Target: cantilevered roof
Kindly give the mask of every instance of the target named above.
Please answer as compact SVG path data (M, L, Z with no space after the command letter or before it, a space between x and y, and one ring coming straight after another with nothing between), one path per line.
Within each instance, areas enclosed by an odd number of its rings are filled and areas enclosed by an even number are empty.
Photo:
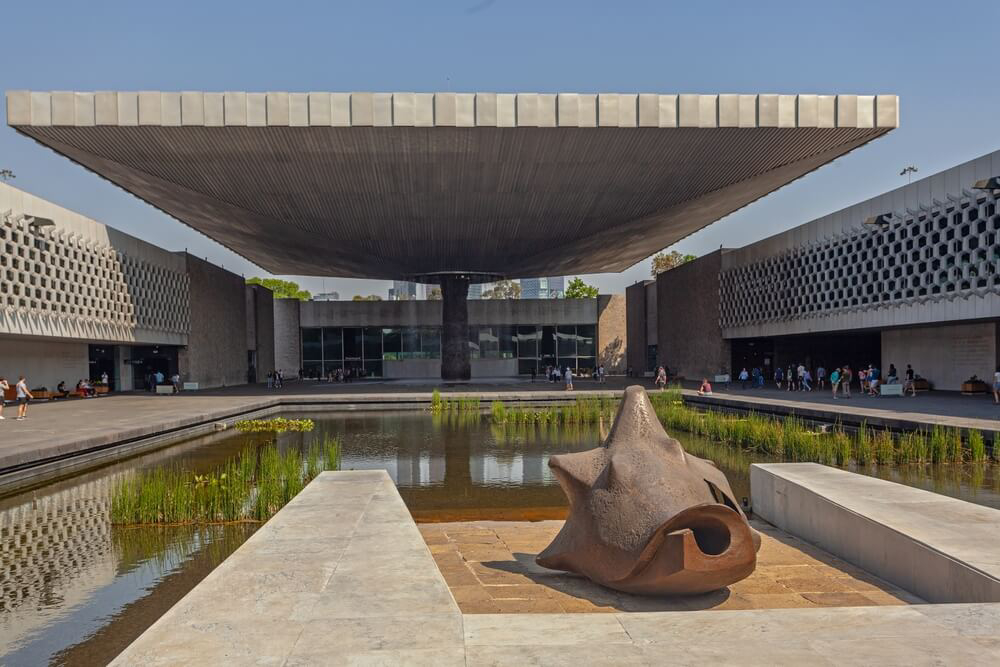
M7 94L8 125L73 160L274 273L395 279L449 270L521 277L621 270L899 125L895 95L699 95L645 94L54 92L15 91Z

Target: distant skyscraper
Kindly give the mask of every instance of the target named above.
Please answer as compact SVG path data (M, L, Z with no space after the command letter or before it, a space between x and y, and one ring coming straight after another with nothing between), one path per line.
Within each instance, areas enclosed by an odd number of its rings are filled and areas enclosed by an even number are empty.
M531 278L521 279L522 298L527 299L535 299L558 298L562 296L564 291L565 277L551 277Z
M339 292L334 291L332 292L319 293L312 296L312 301L336 301L340 299Z
M393 281L393 286L389 292L389 296L390 300L415 300L424 298L422 286L414 282L406 281Z
M469 285L468 295L468 299L481 299L483 291L487 284L479 283L474 283Z

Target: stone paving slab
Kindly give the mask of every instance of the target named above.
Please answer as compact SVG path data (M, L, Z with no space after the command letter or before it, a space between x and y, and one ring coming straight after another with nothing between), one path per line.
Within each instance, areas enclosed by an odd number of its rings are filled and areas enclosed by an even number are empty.
M719 591L697 596L652 598L613 591L576 576L543 568L534 562L535 556L550 543L565 522L561 521L485 521L421 524L419 528L462 613L613 613L617 611L678 611L738 609L807 608L841 606L896 605L922 603L921 599L764 522L755 519L754 526L763 535L757 569L750 577Z
M430 552L444 541L424 540L385 471L324 472L115 659L113 665L331 665L354 664L401 665L702 665L851 664L910 665L938 664L991 665L1000 663L1000 604L887 606L588 614L552 613L462 614ZM473 544L489 546L489 528L477 526L455 532ZM515 526L496 525L492 532L514 542L524 536Z
M754 512L780 527L933 602L1000 602L1000 510L986 507L912 487L813 463L785 463L781 464L752 464L750 473Z

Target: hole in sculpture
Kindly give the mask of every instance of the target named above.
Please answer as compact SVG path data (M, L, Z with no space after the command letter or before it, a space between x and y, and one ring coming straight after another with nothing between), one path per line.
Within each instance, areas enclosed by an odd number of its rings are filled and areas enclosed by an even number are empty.
M722 554L728 549L731 540L729 528L718 519L705 517L696 519L685 527L691 530L699 548L704 554L716 556Z

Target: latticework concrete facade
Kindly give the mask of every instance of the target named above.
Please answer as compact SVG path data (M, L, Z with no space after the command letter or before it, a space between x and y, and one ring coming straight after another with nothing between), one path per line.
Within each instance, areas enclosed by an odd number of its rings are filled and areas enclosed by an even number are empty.
M1000 173L1000 153L995 153L750 246L725 253L720 284L720 325L726 337L776 335L1000 316L1000 215L995 192L970 189L975 180ZM880 224L865 224L866 219L884 215Z
M0 333L120 342L183 344L189 331L189 281L183 257L155 247L8 186L0 185ZM37 224L51 220L53 224Z

